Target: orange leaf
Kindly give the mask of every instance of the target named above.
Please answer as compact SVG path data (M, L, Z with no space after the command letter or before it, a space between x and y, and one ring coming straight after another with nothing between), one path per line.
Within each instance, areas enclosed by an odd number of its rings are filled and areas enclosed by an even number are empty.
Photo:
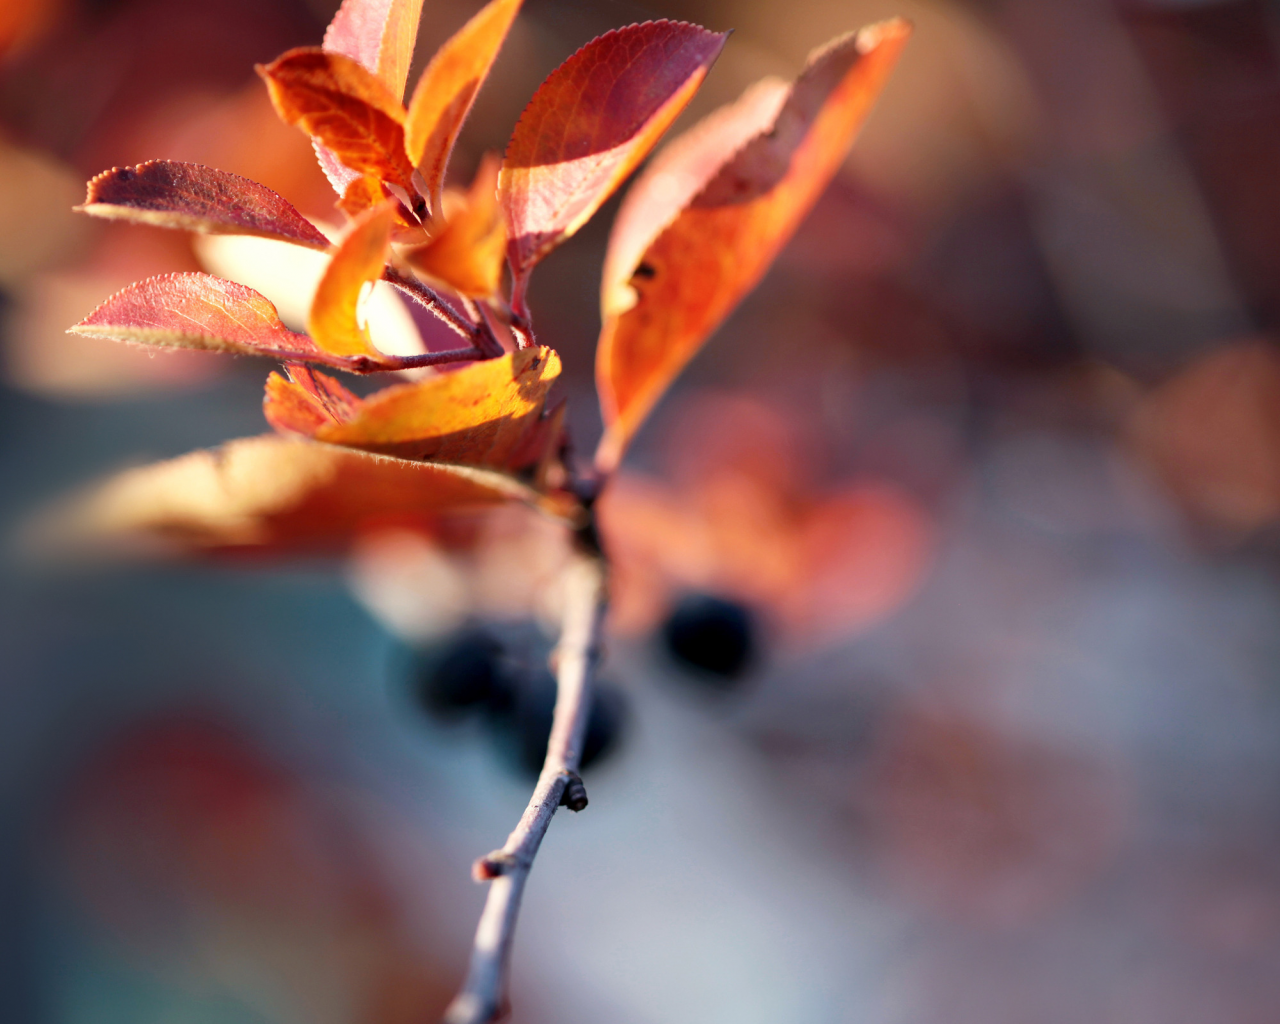
M332 378L303 366L294 364L287 367L288 379L272 372L268 377L264 402L264 413L269 423L278 431L313 437L320 428L332 423L348 421L355 416L361 403L360 399Z
M106 549L174 554L227 551L268 555L286 552L341 549L362 531L391 524L429 528L440 513L476 509L527 497L529 490L504 474L377 458L300 439L269 435L232 441L215 450L198 451L179 458L126 471L54 509L44 511L28 526L26 539L33 550L63 555Z
M149 278L123 289L70 329L70 333L164 347L201 349L293 359L324 358L309 337L288 330L280 320L274 305L261 294L246 286L201 273L176 273Z
M406 252L404 257L414 269L437 280L458 293L477 298L492 298L498 292L506 248L505 224L498 206L497 185L500 161L491 155L483 160L470 189L438 234L423 246Z
M330 242L288 202L269 188L238 175L191 163L157 160L133 166L105 171L90 180L85 203L76 209L96 217L127 220L213 234L244 234L276 239L325 250Z
M372 207L391 201L393 205L392 240L401 243L418 243L428 236L420 221L412 215L380 179L372 175L364 175L352 179L335 205L353 220Z
M342 54L355 60L383 81L399 101L403 96L418 32L422 0L345 0L327 28L323 42L323 50Z
M414 194L412 180L413 168L404 152L404 107L383 82L355 60L342 54L307 47L290 50L269 65L256 67L267 83L275 109L286 123L297 125L330 151L351 171L375 175Z
M360 324L357 318L358 303L365 284L381 278L389 251L395 203L386 202L366 211L355 219L349 232L339 245L317 288L308 318L308 330L321 350L340 356L366 355L379 356L372 344L367 327Z
M612 470L644 416L685 364L746 293L755 286L837 170L911 32L908 22L892 19L838 39L813 54L770 127L711 173L701 146L692 143L686 150L691 165L707 182L663 231L661 218L670 212L659 207L652 218L659 233L636 261L636 211L626 218L604 285L605 321L597 351L597 381L607 430L595 457L600 469ZM752 105L770 102L765 90L728 119L750 122ZM635 292L634 304L624 310L617 291L624 279ZM673 174L668 162L654 173Z
M522 469L539 454L530 451L529 436L539 431L547 393L560 372L560 360L554 351L546 348L532 348L473 364L457 371L385 389L360 402L325 376L315 373L316 383L286 380L275 373L269 381L264 409L270 422L325 442L402 459L508 470ZM325 391L326 400L317 397L316 384Z
M582 47L544 81L523 113L508 145L501 178L501 193L511 237L510 255L516 275L522 279L544 255L581 227L638 164L692 98L728 37L687 23L655 21L611 31Z
M406 126L406 147L409 158L421 172L433 205L433 212L437 213L449 156L461 128L521 5L521 0L493 0L440 48L420 77L409 105Z

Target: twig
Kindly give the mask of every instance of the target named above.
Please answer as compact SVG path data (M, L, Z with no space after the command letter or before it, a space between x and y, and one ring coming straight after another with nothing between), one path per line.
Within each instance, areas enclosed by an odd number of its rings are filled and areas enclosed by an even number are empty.
M476 345L487 353L488 357L493 358L504 355L505 351L494 330L487 311L487 306L482 302L478 302L464 297L465 307L469 315L473 317L477 324Z
M474 343L477 339L479 330L476 324L469 321L438 294L434 289L410 275L403 274L389 266L384 269L382 278L410 295L425 308L461 336Z
M503 847L477 860L472 871L478 881L492 880L476 933L466 982L445 1013L444 1024L486 1024L498 1018L505 1008L509 958L522 895L534 858L553 815L562 803L577 812L587 805L586 793L577 774L590 706L591 681L599 656L601 629L606 603L604 560L594 548L578 555L565 572L565 605L562 632L557 651L557 695L546 759L528 806Z

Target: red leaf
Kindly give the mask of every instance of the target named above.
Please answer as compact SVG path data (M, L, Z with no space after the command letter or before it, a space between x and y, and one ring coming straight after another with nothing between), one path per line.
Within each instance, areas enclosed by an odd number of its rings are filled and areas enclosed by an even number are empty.
M289 51L269 65L256 67L267 83L273 103L282 119L301 128L334 154L350 171L375 175L414 194L413 169L404 151L404 107L384 83L356 61L343 55L305 47Z
M345 0L327 28L323 42L323 50L342 54L355 60L383 81L398 100L403 96L418 31L422 0Z
M149 161L132 167L114 168L98 175L89 182L86 201L78 210L100 218L128 220L213 234L245 234L276 239L325 250L330 242L287 201L265 186L231 173L195 164L172 161Z
M615 467L634 431L672 380L739 301L757 283L835 173L910 34L909 23L894 19L840 38L813 54L770 127L712 172L705 145L695 141L682 147L690 177L707 183L663 230L671 211L659 201L648 217L640 207L627 213L607 264L610 275L603 284L605 322L597 350L597 383L607 430L596 455L597 466L606 471ZM726 134L733 137L731 126L748 124L771 102L766 90L725 116ZM648 218L656 235L638 260L637 235ZM653 172L664 176L679 172L673 161L663 161ZM638 205L655 190L642 180ZM629 307L622 299L627 284L636 296ZM694 190L688 181L681 187L685 195Z
M419 168L432 201L433 213L437 214L448 160L458 134L521 5L521 0L493 0L440 48L420 77L409 105L406 129L406 145L409 158Z
M307 336L293 332L283 325L273 304L254 289L202 273L176 273L147 279L123 289L70 329L71 333L164 347L192 348L304 360L325 357Z
M324 375L290 381L274 373L268 384L265 411L270 422L329 443L404 459L515 471L537 458L540 452L529 444L530 435L540 430L547 393L560 372L560 361L554 350L533 347L495 359L477 362L455 372L385 389L360 402Z
M510 257L517 275L523 278L544 255L582 226L640 162L695 93L728 37L687 23L655 21L611 31L584 46L546 79L522 114L507 149L501 179L502 198L510 232Z

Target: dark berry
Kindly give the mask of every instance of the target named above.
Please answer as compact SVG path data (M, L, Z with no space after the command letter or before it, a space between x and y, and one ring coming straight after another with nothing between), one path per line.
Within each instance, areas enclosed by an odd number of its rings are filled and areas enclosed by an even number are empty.
M492 634L482 628L471 628L457 634L425 659L421 672L419 692L422 703L431 713L443 717L455 717L473 709L504 701L509 690L502 646Z
M755 625L752 614L744 606L712 595L691 594L680 601L662 628L662 637L667 649L676 661L687 667L698 670L704 680L725 689L747 669L755 654Z
M518 768L527 775L535 778L542 768L552 725L556 695L556 682L549 672L535 673L521 681L508 708L494 708L491 718L498 739ZM579 768L585 770L604 759L617 747L626 723L627 707L625 696L620 690L606 683L594 688Z

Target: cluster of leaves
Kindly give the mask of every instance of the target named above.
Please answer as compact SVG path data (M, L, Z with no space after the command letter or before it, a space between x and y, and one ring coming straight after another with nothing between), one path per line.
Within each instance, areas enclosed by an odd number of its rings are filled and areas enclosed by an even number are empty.
M422 0L345 0L319 47L298 47L259 69L280 117L307 133L350 225L333 241L275 192L239 176L194 164L160 160L104 172L89 183L84 213L216 234L252 234L330 253L303 335L287 328L268 299L241 284L194 272L149 278L115 294L72 331L146 345L208 349L276 358L286 366L266 381L265 416L278 432L132 472L110 482L78 510L76 526L95 535L156 534L195 548L333 545L373 519L523 499L574 522L593 487L578 487L565 466L561 409L548 409L547 396L561 369L557 353L534 338L525 296L532 271L544 256L579 229L637 167L698 90L728 35L664 20L626 26L589 42L546 78L523 113L501 160L488 155L467 190L446 189L446 170L458 134L520 7L520 0L492 0L436 53L403 104ZM837 39L815 52L795 83L760 82L663 150L631 189L617 218L604 266L597 381L607 431L594 460L599 478L613 472L643 418L698 348L761 277L837 169L907 38L909 26L891 20ZM395 357L379 351L359 317L361 295L376 280L387 280L450 326L465 344L447 351ZM316 366L364 374L463 363L359 398Z

